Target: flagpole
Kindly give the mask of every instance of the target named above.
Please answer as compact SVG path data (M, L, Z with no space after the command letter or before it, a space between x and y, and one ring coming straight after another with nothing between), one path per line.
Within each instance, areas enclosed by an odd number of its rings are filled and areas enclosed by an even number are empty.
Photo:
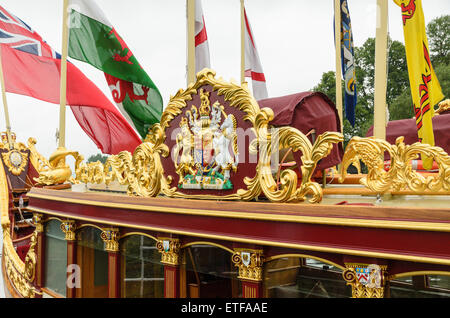
M336 78L335 83L336 81L336 107L339 115L341 130L342 133L343 129L343 114L342 91L342 87L341 80L342 82L341 47L341 15L340 0L334 0L335 10L335 39L336 61L336 73L335 71Z
M375 91L374 102L374 134L375 138L386 140L386 100L387 78L387 42L388 20L388 5L387 0L377 0L377 10L375 54L375 82L374 87Z
M241 67L240 71L241 83L245 82L245 21L244 14L245 14L244 7L244 0L240 0L241 21Z
M195 0L187 0L187 47L188 45L187 52L188 57L186 62L188 63L187 68L188 73L187 82L188 86L191 83L195 82L195 41Z
M9 114L8 106L7 102L5 84L3 72L2 53L2 49L0 46L0 79L1 83L2 95L4 109L6 126L6 130L9 146L12 150L11 130Z
M68 44L68 22L69 24L68 15L68 0L64 0L63 5L63 24L62 28L63 32L62 37L62 45L61 68L60 91L60 104L59 137L59 142L58 146L62 148L65 147L65 132L66 102L67 80L67 66Z

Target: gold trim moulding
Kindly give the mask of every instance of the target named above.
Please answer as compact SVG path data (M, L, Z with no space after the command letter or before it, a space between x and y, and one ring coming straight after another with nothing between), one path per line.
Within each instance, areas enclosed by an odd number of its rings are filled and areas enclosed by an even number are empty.
M102 202L91 200L72 199L60 197L29 193L28 196L32 198L61 201L76 204L80 204L112 208L121 209L138 210L151 212L184 214L202 216L248 219L278 222L288 222L346 226L399 229L406 230L434 231L443 232L450 232L450 223L436 222L410 221L403 221L380 219L370 219L335 217L323 217L296 215L257 213L213 210L191 209L162 206L141 205L109 202ZM37 212L67 217L81 219L76 216L38 208L34 207L30 204L29 209ZM339 206L333 205L326 206L322 205L320 207L339 208ZM102 223L101 220L93 218L85 218L88 220L95 220Z
M205 234L200 232L183 231L159 227L147 226L114 222L109 222L91 218L78 217L70 216L71 218L83 221L89 221L106 224L118 227L124 227L173 234L190 236L215 240L220 240L260 245L272 246L288 248L324 252L359 256L377 258L382 258L424 263L428 263L444 265L450 265L450 259L442 258L434 258L419 256L415 256L378 252L370 252L363 250L326 247L322 246L285 243L275 241L251 239L247 239L237 236L236 237L232 236ZM49 214L58 215L58 213L53 211L47 211L40 209L35 209L37 212Z
M398 137L394 146L386 141L372 137L367 138L353 137L348 144L340 167L340 175L339 182L343 182L347 174L347 169L350 164L358 165L360 160L364 162L368 169L367 176L360 179L360 183L376 193L380 194L388 192L399 192L405 190L411 191L414 193L423 193L430 192L436 194L448 194L450 187L450 157L442 148L418 142L408 146L404 142L404 137ZM410 162L419 158L419 156L431 157L437 165L439 170L435 175L431 175L425 176L412 169ZM387 151L391 160L389 169L385 169L384 155Z

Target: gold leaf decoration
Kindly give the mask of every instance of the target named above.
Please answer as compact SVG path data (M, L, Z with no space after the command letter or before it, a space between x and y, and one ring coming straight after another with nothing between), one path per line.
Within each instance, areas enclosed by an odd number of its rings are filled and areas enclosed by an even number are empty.
M128 195L155 196L163 194L169 197L232 200L251 200L256 198L262 193L270 200L276 202L296 202L305 200L307 194L312 196L311 202L316 203L322 200L322 190L319 184L311 181L312 174L319 160L330 153L334 143L343 142L342 134L335 132L328 132L318 137L316 142L313 146L306 136L297 129L290 127L283 127L274 130L269 123L273 118L273 111L268 108L260 109L258 104L251 94L246 84L229 83L219 79L215 79L215 72L209 69L205 69L198 73L196 83L190 84L186 90L179 90L170 100L162 115L160 123L153 126L144 141L132 154L126 151L109 157L104 165L97 163L85 164L80 161L76 161L76 180L86 183L107 183L116 180L123 185L128 185ZM169 149L164 143L166 139L165 133L171 122L176 116L180 115L187 104L203 85L210 85L230 106L241 110L244 114L243 119L250 122L256 135L256 141L251 142L251 151L259 151L259 159L254 176L245 178L246 189L238 189L233 195L186 195L178 191L176 187L171 187L173 176L165 176L160 158L169 156ZM287 146L292 147L293 151L302 151L302 180L299 188L296 173L291 170L282 170L279 186L275 180L270 169L272 152ZM276 136L272 136L272 131L275 131ZM272 138L277 140L272 143Z
M369 138L353 137L347 146L341 166L341 173L340 182L343 182L347 174L346 172L348 167L352 162L361 160L365 163L368 169L368 175L359 182L377 193L384 193L390 191L399 191L404 189L408 189L417 192L429 191L436 193L450 190L450 157L442 148L417 142L411 145L406 145L403 141L405 137L398 137L394 146L385 141L371 137ZM437 164L440 172L435 176L425 176L413 170L409 163L413 160L418 159L420 154L432 157ZM384 170L384 154L387 150L389 154L391 162L389 170Z

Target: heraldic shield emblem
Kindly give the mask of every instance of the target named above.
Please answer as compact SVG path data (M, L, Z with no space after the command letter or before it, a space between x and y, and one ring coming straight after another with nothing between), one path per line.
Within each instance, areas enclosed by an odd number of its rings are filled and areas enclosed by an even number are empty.
M237 143L237 135L236 131L237 125L235 115L224 113L224 107L217 101L211 105L209 93L201 88L199 92L201 104L200 106L192 105L190 109L186 110L180 122L180 133L176 136L175 165L176 171L179 176L179 180L178 187L182 189L195 189L228 190L232 189L233 185L230 179L231 172L236 172L239 162L239 153Z
M274 111L270 108L261 108L249 90L246 83L227 82L220 78L215 79L215 72L209 69L205 69L197 74L196 82L190 83L186 89L181 89L172 96L161 117L160 122L153 125L143 142L133 153L122 152L109 158L107 167L97 173L98 165L78 164L77 169L77 180L93 182L117 179L121 184L128 184L127 193L134 195L150 197L162 196L180 198L191 198L211 200L238 200L249 201L264 196L269 200L275 202L302 202L309 196L309 201L313 203L322 201L322 190L319 184L311 180L318 161L327 156L335 144L343 141L342 133L334 132L326 132L318 137L313 145L305 134L293 127L286 126L274 127L270 123L274 117ZM292 153L308 164L301 167L302 177L300 181L297 173L289 168L281 170L278 154L279 149L292 149ZM279 171L278 176L274 172Z
M356 267L355 270L356 276L358 280L361 284L366 285L369 283L370 279L370 272L369 268L360 267Z

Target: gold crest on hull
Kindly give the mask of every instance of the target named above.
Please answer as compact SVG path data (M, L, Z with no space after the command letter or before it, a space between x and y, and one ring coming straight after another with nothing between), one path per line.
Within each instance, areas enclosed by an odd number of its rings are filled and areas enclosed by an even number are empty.
M318 161L330 153L334 144L344 141L340 132L327 132L319 136L313 145L299 129L291 127L281 127L277 129L277 135L273 137L270 122L273 118L273 110L268 108L261 109L251 94L246 84L229 83L215 77L215 72L209 69L205 69L198 73L196 83L192 83L184 90L179 90L170 100L162 115L160 122L154 125L144 141L132 154L126 151L110 156L104 165L96 163L87 164L77 160L75 169L77 180L84 182L107 183L116 180L121 184L128 185L128 195L151 196L164 195L168 197L222 200L252 200L263 194L272 202L298 202L306 200L307 195L311 196L309 202L316 203L321 202L323 194L321 186L311 179ZM177 188L184 188L188 185L186 177L197 170L200 162L195 156L195 135L193 130L196 126L207 129L197 136L200 150L200 144L198 136L202 136L201 147L202 157L210 151L208 158L213 162L213 157L223 155L219 163L214 162L210 169L224 175L236 171L238 164L238 152L234 141L236 127L232 116L225 113L220 104L209 105L209 96L202 88L206 85L210 86L229 106L243 112L242 120L249 122L256 136L249 149L258 152L258 161L254 172L250 171L243 181L246 187L233 190L233 194L184 194L172 184L173 176L165 174L161 159L169 156L170 151L166 143L166 133L172 121L179 116L183 116L180 121L181 131L178 137L176 146L180 157L173 164L181 182ZM272 151L290 147L295 152L301 152L302 168L302 179L298 180L297 174L289 169L282 171L279 183L275 180L271 170ZM187 103L197 94L201 95L202 105L186 111ZM208 128L213 121L211 117L213 113L224 116L223 121L219 120L216 124L220 124L219 130ZM201 183L202 189L207 189L212 179L206 180L204 174L193 182ZM231 145L226 153L225 146L221 149L219 145L222 141ZM198 112L197 116L192 115L196 108Z
M230 180L230 171L236 171L239 159L236 130L237 126L235 117L232 114L228 115L224 112L224 107L217 102L210 106L209 93L200 88L201 107L197 108L194 104L185 114L180 123L181 132L177 135L175 153L177 157L175 160L175 165L176 171L179 176L178 188L189 189L202 189L225 190L232 189L233 185Z

